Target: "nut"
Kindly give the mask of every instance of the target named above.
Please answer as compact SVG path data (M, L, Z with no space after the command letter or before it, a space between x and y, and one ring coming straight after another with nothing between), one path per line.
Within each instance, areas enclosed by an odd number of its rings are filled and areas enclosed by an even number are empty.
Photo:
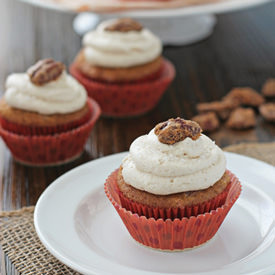
M228 118L232 110L238 107L238 103L233 101L228 101L218 101L199 103L197 105L197 109L199 113L211 112L215 112L222 120L224 120Z
M191 119L196 122L200 125L203 130L203 131L210 132L214 131L219 128L220 124L220 123L217 116L215 112L206 112L208 113L203 113L195 116Z
M141 31L143 28L143 26L138 22L130 18L122 18L114 21L104 29L107 31L109 31L111 32L115 31L122 32L137 31Z
M196 122L189 120L185 120L178 117L179 118L173 119L169 119L168 121L157 124L154 131L156 135L157 135L160 142L166 144L171 145L184 140L184 139L188 137L194 140L198 139L201 134L202 130L200 126Z
M260 113L263 117L266 120L271 122L275 122L275 103L269 102L271 103L262 104L259 108Z
M275 79L273 78L271 78L267 80L263 86L262 90L262 94L266 97L275 97Z
M234 102L239 104L240 105L244 105L249 106L256 107L264 103L265 100L264 100L263 96L258 93L253 89L248 87L245 87L241 88L235 88L228 93L224 98L225 101Z
M32 83L38 86L41 86L47 83L55 80L59 78L59 77L65 69L65 65L60 62L57 62L52 59L44 59L39 61L28 69L27 72L29 76Z
M239 129L239 130L248 128L255 127L256 123L256 119L254 110L251 108L242 108L240 107L236 109L231 113L229 118L226 123L226 126L233 129Z

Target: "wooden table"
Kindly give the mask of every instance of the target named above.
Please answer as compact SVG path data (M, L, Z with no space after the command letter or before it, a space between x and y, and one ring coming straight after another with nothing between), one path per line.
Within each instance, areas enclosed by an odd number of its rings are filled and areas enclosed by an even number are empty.
M259 90L265 80L271 76L275 77L275 15L275 3L271 3L258 8L218 16L218 22L214 34L209 38L199 43L184 47L168 47L164 49L164 55L174 63L177 71L177 77L154 110L141 117L129 119L111 119L101 118L96 125L85 148L83 156L72 163L61 166L48 168L34 168L23 166L15 162L4 144L0 142L0 210L10 210L29 205L34 205L42 192L52 181L72 168L90 160L114 153L128 150L130 144L137 137L148 132L157 123L171 117L179 117L191 118L196 112L195 106L197 102L218 100L234 86L250 86ZM22 72L37 60L41 58L52 57L65 63L70 64L80 47L80 38L73 32L72 25L73 15L64 14L37 8L12 0L0 0L0 91L4 92L4 82L7 75L13 72ZM235 143L260 141L265 142L274 140L275 134L275 126L265 122L259 116L256 128L245 131L237 131L229 130L224 127L211 135L218 145L223 146Z

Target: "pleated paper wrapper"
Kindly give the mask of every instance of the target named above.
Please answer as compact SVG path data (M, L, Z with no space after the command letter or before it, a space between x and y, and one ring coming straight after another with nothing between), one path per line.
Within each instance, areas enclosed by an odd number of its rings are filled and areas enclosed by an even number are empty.
M229 183L223 192L216 196L210 200L199 204L189 206L174 208L167 208L149 207L151 206L140 204L142 203L135 202L127 198L122 192L118 190L121 204L122 206L133 213L137 213L140 216L145 216L150 219L151 217L156 219L160 218L165 219L170 219L174 220L176 218L180 219L184 217L188 217L195 216L209 212L221 206L225 203L227 196L231 186L231 183Z
M131 236L138 242L146 246L157 249L173 251L196 247L210 240L217 232L229 211L241 193L241 185L238 179L235 175L228 171L231 177L230 189L229 190L225 201L223 205L209 212L195 216L174 219L150 218L132 212L123 207L122 208L117 181L117 170L111 174L105 183L105 193L115 208Z
M175 70L173 65L169 61L164 59L161 71L157 78L140 81L125 83L106 83L90 79L86 77L77 69L75 64L72 64L70 68L70 72L86 89L89 96L98 102L102 110L103 115L113 117L123 117L140 115L147 112L155 107L163 94L175 76Z
M0 134L13 156L17 161L28 165L37 166L61 164L72 160L79 156L82 152L85 144L93 127L100 115L101 111L99 105L93 100L89 98L89 104L91 107L92 113L88 121L82 125L74 129L57 134L49 135L21 135L13 133L4 129L0 125Z

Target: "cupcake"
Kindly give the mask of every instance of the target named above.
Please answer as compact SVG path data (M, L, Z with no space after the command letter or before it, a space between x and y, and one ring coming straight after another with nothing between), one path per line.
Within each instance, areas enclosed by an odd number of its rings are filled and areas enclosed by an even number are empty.
M83 39L83 48L78 54L70 68L71 74L81 83L85 86L89 96L95 99L100 105L104 115L118 117L138 115L146 112L150 110L155 106L166 89L175 76L175 71L172 64L161 56L162 50L162 45L160 40L147 29L134 20L127 18L122 19L108 20L100 24L97 29L86 34Z
M37 165L46 165L66 162L80 155L87 139L93 126L100 114L100 108L96 102L88 98L85 88L72 77L66 73L65 67L62 63L49 59L45 59L38 62L33 66L28 69L26 73L19 73L10 75L6 81L6 91L3 98L0 101L0 134L11 151L15 159L26 164Z
M226 167L226 161L223 151L210 139L201 133L201 127L195 122L177 118L159 124L147 135L139 137L132 143L129 154L123 161L119 169L112 173L105 183L105 192L116 209L133 238L144 245L163 250L181 250L197 246L211 239L215 234L232 206L240 194L241 186L238 180Z

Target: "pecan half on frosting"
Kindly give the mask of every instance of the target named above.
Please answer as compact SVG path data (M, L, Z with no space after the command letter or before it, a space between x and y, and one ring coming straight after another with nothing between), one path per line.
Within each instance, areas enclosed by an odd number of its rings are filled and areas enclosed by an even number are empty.
M52 59L44 59L39 61L28 69L27 73L29 76L32 83L38 86L41 86L57 79L58 79L65 69L65 65Z
M138 22L130 18L121 18L116 20L115 20L111 23L104 29L107 31L111 31L111 32L115 31L122 32L137 31L141 31L143 28L143 26Z
M200 137L202 130L198 123L195 122L190 120L185 120L178 117L179 118L173 119L169 119L168 121L157 124L154 131L156 135L157 135L160 142L166 144L171 145L184 140L184 139L188 137L194 140L198 139Z

